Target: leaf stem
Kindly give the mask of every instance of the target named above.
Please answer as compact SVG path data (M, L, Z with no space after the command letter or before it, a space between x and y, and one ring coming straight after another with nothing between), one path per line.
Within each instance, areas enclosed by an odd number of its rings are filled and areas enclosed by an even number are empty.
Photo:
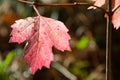
M33 5L33 7L38 16L40 17L40 14L35 5Z
M112 80L112 76L111 73L112 75L111 64L111 52L112 38L112 14L113 16L112 11L112 5L111 7L112 3L112 0L108 0L108 14L107 23L106 36L106 80Z

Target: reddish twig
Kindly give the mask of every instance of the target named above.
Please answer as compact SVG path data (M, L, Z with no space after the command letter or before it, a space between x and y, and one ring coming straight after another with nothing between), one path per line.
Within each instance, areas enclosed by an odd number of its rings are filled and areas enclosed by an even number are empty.
M49 6L53 7L60 6L93 6L105 12L106 13L108 12L104 9L95 5L89 3L83 2L77 2L71 3L57 4L44 4L37 2L33 2L21 0L17 0L20 2L32 5L41 6Z

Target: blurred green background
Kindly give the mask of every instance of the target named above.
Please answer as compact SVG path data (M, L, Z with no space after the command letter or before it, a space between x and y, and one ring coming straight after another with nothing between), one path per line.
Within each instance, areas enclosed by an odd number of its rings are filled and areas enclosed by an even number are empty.
M90 10L86 9L90 6L84 6L64 7L37 7L41 15L59 20L63 22L67 27L69 29L69 33L71 36L70 45L72 49L72 52L61 52L53 48L55 61L51 63L51 68L47 69L44 67L36 72L35 75L32 75L27 63L22 60L23 52L23 50L25 43L21 44L13 43L9 43L11 28L10 26L17 20L21 18L25 18L29 16L36 16L36 14L33 9L31 5L21 3L16 0L0 0L0 80L105 80L105 51L106 31L106 20L104 17L104 12L98 9L93 10L93 9ZM117 30L113 29L112 46L112 66L113 80L120 80L120 68L119 70L120 64L120 58L119 60L120 54L120 29ZM62 4L63 3L84 2L88 2L89 3L92 1L88 0L27 0L30 1L38 1L42 3L50 3L48 4L58 3Z

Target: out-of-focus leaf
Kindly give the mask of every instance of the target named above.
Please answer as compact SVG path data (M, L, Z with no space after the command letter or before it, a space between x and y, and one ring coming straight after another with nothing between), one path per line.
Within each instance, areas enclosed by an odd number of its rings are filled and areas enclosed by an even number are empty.
M14 56L14 51L10 51L12 52L9 52L4 61L0 60L0 73L3 72L4 72L4 70L8 67L12 60Z
M0 0L0 6L3 2L3 0Z
M14 56L14 51L10 51L12 52L9 52L4 61L0 60L0 80L10 80L9 77L9 76L5 71L6 68L8 67L12 60Z
M10 80L8 75L4 72L2 73L0 73L0 80Z
M4 66L3 68L3 62L4 61L0 60L0 73L3 72L4 68L3 70Z
M87 76L89 73L90 72L86 69L89 67L89 63L86 61L78 61L80 62L76 62L71 68L70 71L75 74L83 77Z
M89 40L87 36L82 36L80 40L76 43L76 48L79 49L83 50L84 49L88 46Z
M3 15L4 22L5 21L8 25L12 25L15 21L16 20L20 18L18 14L17 16L17 14L12 12L9 12Z
M5 68L8 67L8 66L11 62L14 56L15 52L14 51L10 51L12 52L9 52L7 56L6 57L6 58L3 63Z

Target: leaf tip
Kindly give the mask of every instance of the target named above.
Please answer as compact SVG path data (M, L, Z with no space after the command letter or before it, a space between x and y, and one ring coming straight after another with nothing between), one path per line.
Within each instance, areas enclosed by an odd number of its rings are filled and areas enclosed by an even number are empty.
M119 26L114 26L114 27L117 31L119 28Z

